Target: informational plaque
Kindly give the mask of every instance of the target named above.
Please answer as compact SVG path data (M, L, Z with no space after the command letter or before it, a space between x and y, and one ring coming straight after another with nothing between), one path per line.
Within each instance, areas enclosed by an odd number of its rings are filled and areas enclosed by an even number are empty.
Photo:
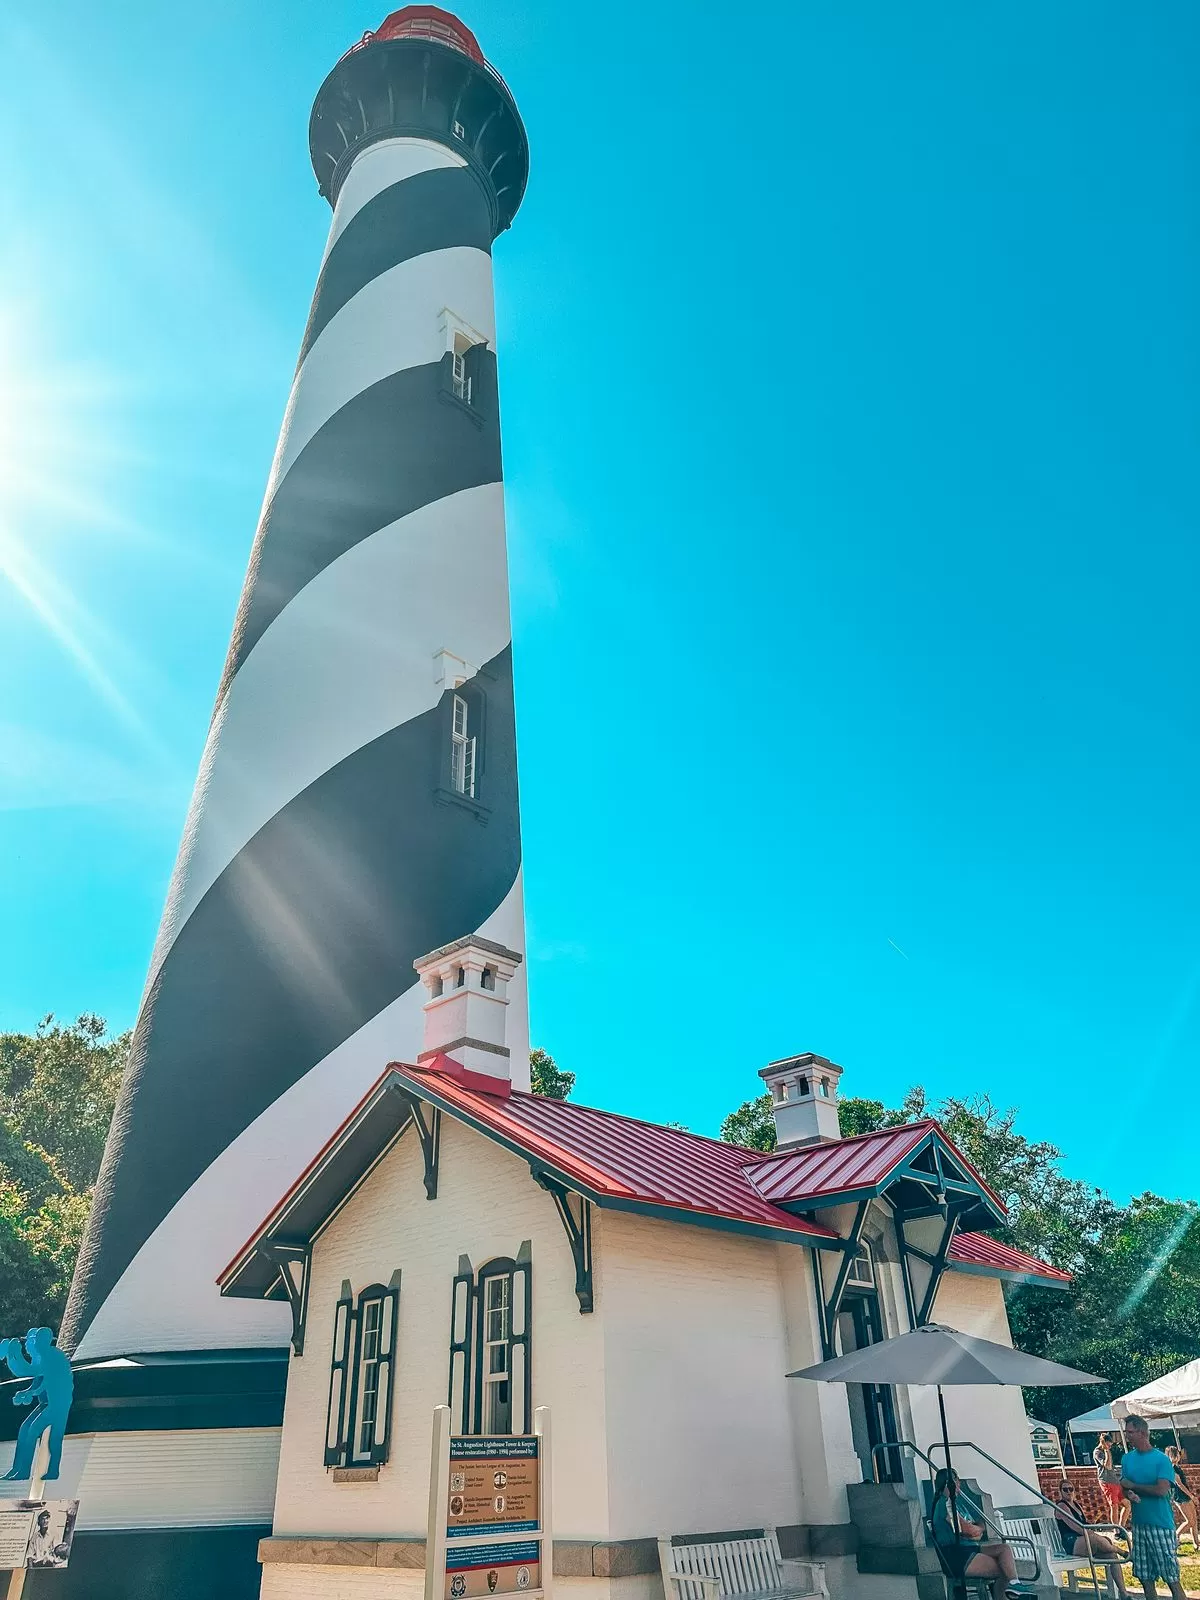
M484 1531L491 1533L533 1531L539 1524L539 1439L535 1436L512 1437L451 1437L450 1447L447 1535L452 1539Z
M435 1408L424 1600L488 1600L491 1596L540 1600L553 1600L549 1544L552 1540L550 1445L550 1412L540 1407L534 1414L535 1433L521 1436L451 1436L449 1406Z
M540 1588L540 1544L537 1538L497 1542L494 1535L539 1533L539 1437L451 1437L449 1447L445 1600L472 1600L491 1595L517 1594ZM486 1543L476 1543L481 1536L491 1536Z
M0 1500L0 1571L27 1568L61 1568L67 1565L78 1512L79 1501L22 1499L18 1500Z

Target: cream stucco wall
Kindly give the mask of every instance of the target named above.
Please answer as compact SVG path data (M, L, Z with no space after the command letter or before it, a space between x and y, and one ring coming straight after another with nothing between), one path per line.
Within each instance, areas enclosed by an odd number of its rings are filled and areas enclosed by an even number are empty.
M972 1440L1036 1488L1037 1478L1020 1388L965 1386L944 1389L948 1424L952 1440ZM1011 1346L1012 1341L1001 1282L994 1278L950 1270L942 1277L931 1319L967 1333ZM955 1464L962 1476L976 1479L998 1505L1027 1504L1030 1498L1017 1483L975 1453L966 1451L958 1453ZM924 1448L941 1437L935 1390L912 1388L909 1392L917 1443Z
M669 1532L713 1530L803 1520L799 1475L789 1427L788 1343L780 1291L777 1247L767 1240L610 1211L604 1215L599 1313L603 1324L611 1538L634 1538Z
M432 1410L447 1399L452 1282L462 1252L476 1268L496 1256L514 1256L525 1239L532 1248L532 1392L534 1405L551 1405L555 1419L557 1536L604 1540L609 1525L604 1396L604 1346L599 1317L579 1314L570 1250L551 1198L531 1180L528 1164L453 1120L443 1118L438 1199L426 1199L420 1148L411 1128L336 1216L314 1246L305 1354L290 1360L274 1524L276 1535L423 1537L426 1523ZM391 1456L375 1483L335 1484L323 1464L333 1313L344 1277L357 1292L374 1281L386 1282L397 1267L401 1272ZM596 1245L603 1254L603 1219L597 1219Z

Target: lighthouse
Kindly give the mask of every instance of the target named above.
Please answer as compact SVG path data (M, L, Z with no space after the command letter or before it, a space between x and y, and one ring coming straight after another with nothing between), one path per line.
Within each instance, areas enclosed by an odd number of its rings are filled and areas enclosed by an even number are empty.
M525 940L491 249L522 201L529 162L525 132L512 96L468 29L447 13L423 4L395 12L340 59L319 90L308 130L314 172L333 216L197 779L62 1333L81 1369L152 1357L178 1375L281 1353L292 1329L286 1304L221 1299L214 1279L279 1193L393 1059L415 1061L421 1047L424 996L413 960L476 933L519 955ZM512 1080L528 1086L528 1029L522 964L508 987Z

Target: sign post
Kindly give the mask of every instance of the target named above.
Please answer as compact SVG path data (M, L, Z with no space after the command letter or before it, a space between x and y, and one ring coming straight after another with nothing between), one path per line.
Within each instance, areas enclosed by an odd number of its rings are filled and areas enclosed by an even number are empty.
M434 1414L426 1556L425 1600L489 1600L493 1596L513 1596L528 1600L550 1600L553 1588L552 1553L553 1548L549 1408L536 1410L534 1434L514 1436L451 1436L449 1407L438 1406Z

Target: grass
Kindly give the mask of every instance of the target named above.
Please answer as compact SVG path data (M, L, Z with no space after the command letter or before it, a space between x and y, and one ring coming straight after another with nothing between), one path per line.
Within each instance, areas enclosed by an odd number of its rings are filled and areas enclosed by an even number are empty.
M1200 1596L1200 1552L1193 1549L1179 1551L1181 1584L1189 1595ZM1131 1566L1126 1562L1122 1568L1126 1587L1132 1597L1141 1600L1142 1594L1141 1584L1133 1575ZM1078 1573L1079 1588L1090 1590L1089 1574L1085 1570ZM1157 1587L1160 1598L1167 1593L1165 1584L1160 1580ZM1067 1580L1064 1574L1061 1586L1066 1587Z

